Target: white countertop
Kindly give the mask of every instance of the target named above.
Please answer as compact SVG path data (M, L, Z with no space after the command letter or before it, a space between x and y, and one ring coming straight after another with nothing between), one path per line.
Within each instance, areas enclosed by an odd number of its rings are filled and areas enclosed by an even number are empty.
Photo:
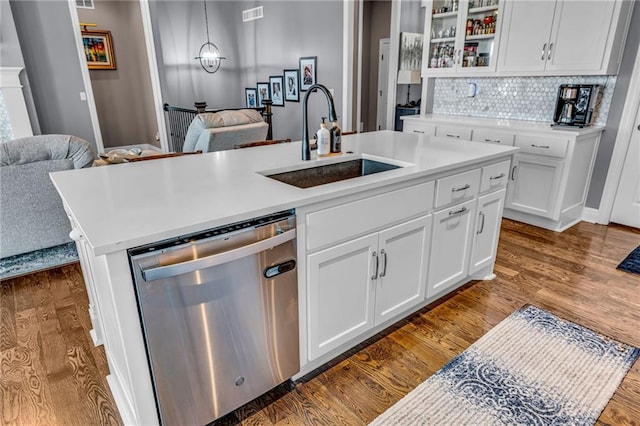
M561 134L582 135L602 131L605 127L595 125L582 128L565 126L556 126L552 127L550 122L520 120L478 117L458 115L436 114L426 114L423 116L416 115L412 116L402 116L401 119L407 121L416 121L426 120L449 125L463 125L467 127L490 127L508 131L528 131L541 132L553 134Z
M443 138L389 131L382 131L343 136L342 152L354 152L336 157L317 158L317 153L312 150L312 161L301 161L301 143L297 142L131 163L51 173L51 177L67 208L97 255L118 251L279 211L302 206L386 185L418 178L484 161L511 155L517 148L462 141L453 142ZM301 189L268 178L257 172L307 167L362 156L407 165L398 169L305 189Z

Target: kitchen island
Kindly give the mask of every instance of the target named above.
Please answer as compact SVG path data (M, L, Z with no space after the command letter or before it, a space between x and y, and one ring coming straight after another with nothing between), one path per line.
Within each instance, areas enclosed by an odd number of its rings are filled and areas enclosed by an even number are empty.
M463 142L452 145L442 138L385 131L343 136L343 154L304 162L300 158L300 142L55 173L51 177L63 200L77 242L90 303L94 344L104 344L111 374L107 378L123 420L128 424L157 424L158 419L127 250L139 246L290 209L297 213L298 283L301 376L404 317L471 280L491 278L511 156L518 148ZM397 169L304 189L277 181L265 175L361 158L397 165Z

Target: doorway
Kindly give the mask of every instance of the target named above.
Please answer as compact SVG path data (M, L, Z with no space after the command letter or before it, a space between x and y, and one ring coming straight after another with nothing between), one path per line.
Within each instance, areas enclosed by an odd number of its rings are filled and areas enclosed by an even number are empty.
M387 105L387 99L380 99L379 82L382 77L379 74L379 60L381 40L390 38L392 0L366 0L361 3L363 8L362 17L362 67L361 100L360 104L361 114L360 130L364 132L378 130L378 113L381 109L386 115ZM385 59L388 63L389 54L388 50ZM384 81L388 85L388 73ZM384 119L382 129L386 128ZM383 92L388 93L388 89Z
M96 29L109 31L112 37L116 69L89 69L90 85L95 106L99 131L105 151L118 147L138 146L144 149L160 149L160 134L156 112L147 52L141 6L139 1L93 0L93 8L75 8L79 23L89 24L80 29L91 31Z

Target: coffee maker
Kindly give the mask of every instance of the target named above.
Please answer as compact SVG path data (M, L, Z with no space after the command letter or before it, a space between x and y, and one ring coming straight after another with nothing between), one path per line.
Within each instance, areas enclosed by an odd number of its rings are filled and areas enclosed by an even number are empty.
M597 110L601 96L601 85L564 84L559 87L553 122L553 126L569 126L584 127L590 125L597 115Z

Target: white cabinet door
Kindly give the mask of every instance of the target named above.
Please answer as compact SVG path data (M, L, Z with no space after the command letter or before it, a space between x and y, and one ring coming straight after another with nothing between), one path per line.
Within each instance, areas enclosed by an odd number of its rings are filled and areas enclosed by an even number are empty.
M544 71L549 44L549 39L553 22L555 1L505 1L503 25L503 32L504 36L500 45L498 57L499 63L498 70L507 72L518 71ZM588 27L584 27L580 33L589 31Z
M374 314L374 300L373 293L375 282L376 249L379 235L375 233L339 245L307 256L307 281L308 285L307 302L309 359L313 360L364 332L373 326Z
M507 201L505 207L511 209L557 220L557 213L558 197L562 175L563 161L546 157L515 154L508 187Z
M472 274L487 266L492 265L495 259L498 242L506 189L500 190L483 196L478 199L478 206L476 228L473 245L469 273Z
M376 290L375 317L375 325L379 324L398 314L422 302L425 297L426 277L432 220L432 215L428 215L388 229L379 233L379 247L380 265Z
M580 1L560 1L556 3L555 14L547 56L546 71L573 71L577 73L600 70L604 67L605 53L614 10L616 5L614 1L601 1L584 0Z
M474 224L476 200L472 199L466 202L458 204L435 213L434 217L427 286L427 298L442 292L458 282L467 275L472 237L471 233Z

